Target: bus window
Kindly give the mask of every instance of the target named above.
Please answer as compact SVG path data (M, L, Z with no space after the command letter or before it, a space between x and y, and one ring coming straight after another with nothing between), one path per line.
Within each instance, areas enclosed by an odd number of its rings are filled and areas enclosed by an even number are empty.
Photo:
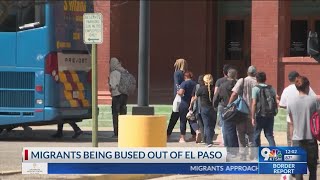
M17 28L16 29L17 21L17 7L16 9L13 5L13 3L9 3L9 1L0 1L0 32L15 32Z
M32 28L39 27L43 26L45 17L44 14L44 5L45 4L40 1L36 0L28 1L12 1L0 0L0 32L12 32L19 31Z

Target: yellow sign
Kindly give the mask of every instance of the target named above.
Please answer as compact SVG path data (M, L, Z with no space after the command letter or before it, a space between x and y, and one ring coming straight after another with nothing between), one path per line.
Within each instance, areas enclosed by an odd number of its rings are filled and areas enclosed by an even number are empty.
M85 1L73 0L65 0L64 3L64 11L82 12L86 12L87 5Z

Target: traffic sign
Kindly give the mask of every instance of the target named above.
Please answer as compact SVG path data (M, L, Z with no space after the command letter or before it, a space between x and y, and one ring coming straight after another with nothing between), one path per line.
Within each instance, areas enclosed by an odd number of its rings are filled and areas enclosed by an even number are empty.
M101 44L103 41L103 17L101 13L84 13L83 18L83 39L85 44Z

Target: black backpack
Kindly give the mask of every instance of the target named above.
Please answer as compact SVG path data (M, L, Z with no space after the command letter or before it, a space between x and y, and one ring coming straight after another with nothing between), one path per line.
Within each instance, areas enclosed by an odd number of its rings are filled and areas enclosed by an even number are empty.
M268 85L269 86L261 86L257 85L257 86L260 90L257 103L257 111L256 111L258 116L267 117L275 117L278 112L276 98L272 90L272 87Z

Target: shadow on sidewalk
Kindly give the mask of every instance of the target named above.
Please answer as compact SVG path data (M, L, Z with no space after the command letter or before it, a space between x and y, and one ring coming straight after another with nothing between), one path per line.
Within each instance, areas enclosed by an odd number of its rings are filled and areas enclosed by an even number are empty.
M18 130L13 130L9 132L5 132L5 131L0 134L0 141L24 141L28 142L32 141L45 142L68 142L72 143L85 142L91 142L92 140L92 132L90 131L83 131L83 132L80 136L75 139L72 138L72 137L74 133L72 130L64 130L63 133L63 137L61 138L55 138L51 137L54 133L55 135L56 130L34 130L30 131ZM117 138L113 138L112 135L113 135L113 131L99 131L98 134L98 141L101 142L117 142L118 140Z
M3 141L22 142L20 141L29 142L68 142L72 143L87 142L92 142L92 131L84 130L82 134L74 140L72 137L74 134L73 130L64 130L63 133L63 137L61 138L56 138L50 137L57 132L56 131L55 129L39 129L24 131L26 130L22 130L18 129L20 130L13 130L8 132L4 131L0 134L0 142ZM101 142L110 142L117 143L118 139L113 137L113 131L102 131L102 130L98 132L98 141ZM178 143L180 137L180 133L178 132L173 132L167 142L170 143ZM194 142L194 139L193 141L189 141L187 140L191 137L190 133L186 135L187 142ZM217 135L215 135L214 140L216 139Z

